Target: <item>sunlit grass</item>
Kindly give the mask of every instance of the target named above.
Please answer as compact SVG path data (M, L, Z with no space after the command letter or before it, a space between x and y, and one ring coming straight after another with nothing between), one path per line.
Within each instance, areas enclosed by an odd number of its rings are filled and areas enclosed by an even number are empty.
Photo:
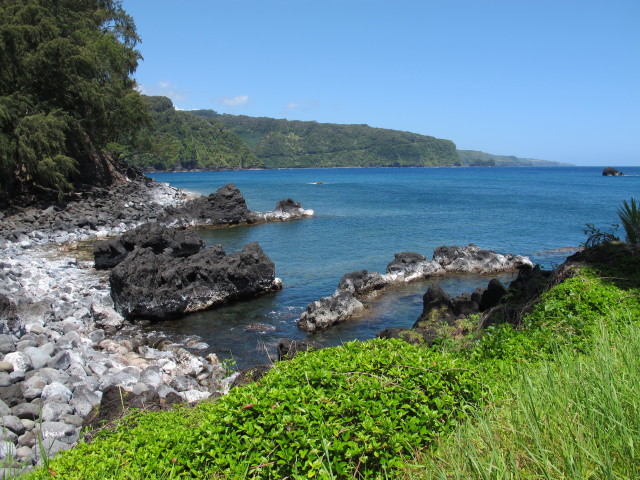
M495 401L463 423L451 436L441 438L433 453L421 454L409 469L408 478L417 479L629 479L640 478L640 347L640 327L629 319L611 318L602 321L594 339L594 347L589 355L577 355L572 351L559 352L556 359L533 366L514 366L510 371L511 382L507 381L502 392L495 392Z

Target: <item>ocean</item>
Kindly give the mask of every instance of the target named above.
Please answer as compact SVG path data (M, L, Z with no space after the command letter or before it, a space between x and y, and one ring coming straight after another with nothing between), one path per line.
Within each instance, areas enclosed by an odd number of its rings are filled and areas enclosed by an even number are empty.
M396 253L404 251L418 252L430 259L434 248L443 245L466 245L470 243L498 252L525 255L546 268L562 263L571 251L585 241L584 224L592 224L603 230L611 230L617 221L616 208L640 192L640 167L618 167L627 177L602 177L602 167L565 167L553 168L524 167L520 168L419 168L305 169L250 171L164 173L149 174L152 178L192 192L207 194L230 182L240 189L250 210L271 211L280 199L292 198L316 213L315 217L296 221L204 230L199 231L208 245L221 244L228 253L239 250L248 242L257 241L276 265L276 275L284 281L281 292L146 327L182 339L196 335L210 346L199 354L215 353L222 359L232 359L240 369L271 361L279 339L311 339L329 347L353 339L366 340L387 327L411 327L422 311L422 296L430 283L437 282L452 296L486 286L491 277L461 276L415 283L391 290L381 297L363 318L341 324L324 332L309 335L297 328L296 321L308 304L315 300L332 294L344 273L365 269L383 272ZM508 284L512 275L502 275L501 279ZM621 226L617 234L624 236Z

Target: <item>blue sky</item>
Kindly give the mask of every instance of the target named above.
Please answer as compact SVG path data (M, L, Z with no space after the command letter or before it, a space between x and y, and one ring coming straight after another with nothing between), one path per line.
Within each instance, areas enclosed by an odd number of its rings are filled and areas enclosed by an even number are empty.
M589 165L640 165L640 0L320 0L123 0L123 7L134 19L143 42L138 46L144 58L135 75L144 93L170 96L177 107L184 109L206 108L226 113L337 123L353 123L409 131L453 140L458 148Z

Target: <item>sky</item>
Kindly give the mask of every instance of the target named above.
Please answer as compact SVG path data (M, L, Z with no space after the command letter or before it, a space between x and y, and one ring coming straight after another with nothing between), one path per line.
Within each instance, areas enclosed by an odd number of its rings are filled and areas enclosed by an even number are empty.
M159 0L122 0L122 6L134 19L142 42L137 46L143 57L135 75L142 93L167 96L181 109L212 109L221 113L345 124L365 124L376 127L408 131L452 140L458 148L584 165L613 166L640 165L640 0Z

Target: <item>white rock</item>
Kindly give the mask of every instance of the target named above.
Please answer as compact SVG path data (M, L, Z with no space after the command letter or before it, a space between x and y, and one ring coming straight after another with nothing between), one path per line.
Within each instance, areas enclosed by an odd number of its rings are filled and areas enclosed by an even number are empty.
M203 400L211 396L210 392L205 392L193 389L178 393L189 403L193 402Z
M7 441L0 441L0 459L4 459L8 457L12 457L15 456L16 448L15 444L11 442Z
M71 391L66 386L59 382L52 382L52 383L44 387L42 393L41 397L45 399L50 398L54 396L61 395L65 397L67 401L71 400L73 395Z
M4 361L11 363L14 367L14 371L18 370L26 372L32 368L31 360L28 355L23 352L13 352L5 355Z

